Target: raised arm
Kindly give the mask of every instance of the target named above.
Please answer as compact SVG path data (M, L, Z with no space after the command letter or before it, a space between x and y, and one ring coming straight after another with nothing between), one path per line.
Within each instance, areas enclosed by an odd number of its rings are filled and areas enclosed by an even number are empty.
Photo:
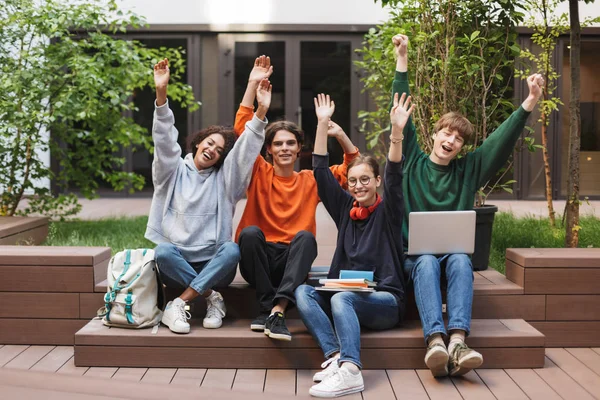
M493 132L488 137L476 151L472 153L472 157L475 157L475 164L478 169L478 177L477 181L478 187L484 185L504 164L513 152L516 143L524 129L529 115L534 108L542 94L544 83L544 78L539 74L533 74L527 78L527 82L529 89L529 95L519 108Z
M330 119L335 109L335 105L329 95L319 94L314 100L317 119L317 130L314 144L313 159L313 169L315 178L317 183L318 193L321 200L337 225L341 219L341 205L350 198L349 194L341 187L331 171L328 167L328 162L327 141Z
M170 74L168 64L168 60L165 58L154 65L154 78L156 93L155 109L153 119L152 135L154 143L153 175L153 182L156 187L166 180L176 170L179 163L183 162L181 158L181 148L177 142L178 134L177 130L174 125L174 116L172 112L169 108L167 97L167 91Z
M238 137L243 133L246 123L252 119L254 110L254 101L256 97L256 92L260 82L270 77L273 71L273 67L270 62L270 57L262 55L255 59L254 66L249 75L247 87L237 112L234 125L234 130Z
M272 86L268 80L264 79L257 88L256 95L258 106L257 110L252 119L245 125L244 134L238 138L233 148L225 160L223 165L225 176L225 187L232 196L235 202L242 197L248 185L255 161L258 156L264 142L264 131L267 124L266 116L271 100Z
M390 104L390 111L393 107L395 93L400 95L404 93L409 97L410 91L408 77L408 46L409 40L407 35L398 34L391 39L394 46L394 51L396 58L396 70L392 86L392 90ZM403 148L403 154L408 158L406 162L410 162L412 158L422 153L417 141L415 126L411 117L404 128L403 134L405 138Z

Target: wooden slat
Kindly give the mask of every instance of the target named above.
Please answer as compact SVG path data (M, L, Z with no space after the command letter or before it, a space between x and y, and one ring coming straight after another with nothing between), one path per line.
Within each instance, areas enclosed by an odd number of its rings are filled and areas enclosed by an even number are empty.
M489 270L479 271L480 275L484 277L491 282L498 288L502 288L506 294L523 294L523 287L514 282L510 280L504 275L497 271L492 269L487 269Z
M264 386L264 391L265 395L270 396L288 395L293 396L295 395L296 387L296 370L267 369Z
M506 258L505 267L505 271L507 279L513 282L524 289L525 289L525 269L521 266L513 262Z
M591 394L596 398L600 398L600 377L575 357L564 349L547 349L546 352L547 357Z
M592 348L592 350L599 354L600 354L600 348Z
M40 245L47 238L48 232L48 226L46 225L26 230L9 236L1 237L0 240L0 245L12 245L29 246Z
M4 345L0 350L0 367L2 367L8 363L28 348L30 346L24 345Z
M453 377L451 379L458 391L465 400L471 399L480 400L480 399L485 400L486 399L495 400L494 396L475 371L471 371L461 377Z
M575 267L578 268L600 268L600 248L520 248L518 249L506 249L506 259L514 262L519 265L529 268L544 268L548 267L569 268Z
M62 318L66 319L79 318L79 294L75 293L29 293L7 292L0 292L0 318Z
M7 292L62 292L66 293L81 292L93 292L93 270L90 268L74 268L62 266L12 266L0 265L0 291Z
M117 365L123 367L142 367L201 368L299 368L304 369L317 367L322 360L322 352L318 349L285 349L231 348L224 352L222 348L141 347L89 346L75 346L76 365L81 366L106 366ZM515 348L474 348L483 354L484 360L483 368L531 368L543 366L544 348ZM365 349L361 351L361 358L365 369L424 368L423 358L425 353L424 349L387 349Z
M597 284L600 279L600 268L534 268L526 270L524 288L526 294L600 294L600 285Z
M268 349L319 348L300 319L290 319L286 321L294 340L290 342L275 341L265 336L249 330L250 320L226 320L218 331L200 328L201 320L191 320L192 329L188 335L176 335L162 325L155 335L148 329L137 330L117 329L110 329L97 320L90 321L85 328L78 332L75 338L76 345L137 346L207 347L236 348L242 347L263 348ZM529 329L522 331L507 328L504 323L496 319L473 319L471 325L471 333L468 339L468 344L473 347L485 348L506 347L540 347L544 345L544 336ZM361 348L365 350L370 349L395 348L424 348L422 329L419 321L406 321L401 327L382 331L366 331L361 334ZM320 363L307 366L315 369Z
M511 378L530 399L535 400L560 400L561 398L540 376L536 374L535 370L531 369L506 369L505 371Z
M79 310L80 318L85 319L90 319L96 317L98 309L104 305L104 293L79 293Z
M118 368L114 367L91 367L85 372L84 376L89 377L103 378L110 379L117 372Z
M534 371L551 387L564 399L580 399L585 400L593 398L581 385L574 380L563 370L555 364L546 356L545 364L543 369L535 369Z
M389 369L387 372L392 388L395 393L397 398L403 398L415 400L425 400L429 399L426 391L415 370L395 370Z
M531 325L544 334L546 339L546 347L587 347L600 345L600 335L597 334L600 332L600 321L570 321L566 322L548 321L532 321Z
M5 364L4 368L20 369L27 370L29 369L51 351L55 348L52 346L31 346L16 357L6 364Z
M0 320L0 342L7 344L41 344L64 345L74 345L74 334L85 325L88 321L75 319L13 319L5 318Z
M475 319L518 319L523 319L528 321L545 320L546 304L544 295L483 295L481 296L474 296L472 310L472 318Z
M600 295L548 295L546 298L546 321L587 321L600 320Z
M3 238L14 235L21 232L45 226L47 227L49 219L48 217L30 217L12 216L10 217L6 216L2 216L0 219L0 238Z
M16 397L17 398L39 398L48 399L52 393L59 392L61 396L51 398L56 400L73 399L77 400L90 398L88 396L106 396L110 399L116 399L122 396L130 400L136 399L143 400L163 400L167 399L188 400L206 399L217 400L255 400L264 399L264 395L260 393L234 392L228 389L222 390L211 388L183 388L172 385L146 384L141 384L137 382L132 382L63 375L55 375L29 371L25 372L5 369L0 369L0 387L14 387L35 390L43 390L46 395L38 393L34 396ZM279 396L277 400L293 399L289 396ZM69 397L63 393L74 394L79 397ZM4 396L7 391L0 391Z
M172 368L149 368L146 373L141 380L141 382L146 383L162 384L166 385L170 384L170 383L178 369Z
M124 399L122 397L95 395L76 393L71 393L53 390L51 392L45 389L28 388L8 385L0 385L0 393L2 393L3 397L11 399L33 399L56 400L107 400Z
M208 369L202 382L202 388L208 388L223 389L230 390L232 386L236 371L235 369Z
M146 368L119 368L116 372L112 377L113 380L139 382L149 369Z
M170 384L181 386L192 387L200 387L206 373L206 369L189 369L181 368L177 370L177 371Z
M242 390L252 392L263 392L264 386L265 385L266 369L238 369L236 373L235 378L233 384L232 390Z
M586 365L590 369L600 376L600 355L591 349L587 348L568 348L564 349L575 357L582 363Z
M298 369L296 372L296 399L308 400L309 399L315 399L309 393L309 389L315 384L312 379L312 378L316 372L321 371L316 369ZM353 400L361 400L362 398L359 393L357 398L355 394L347 396Z
M79 376L83 376L87 371L90 367L79 367L75 366L74 359L74 357L72 357L56 372L59 374Z
M96 247L42 246L0 246L0 265L19 265L48 266L52 265L61 266L71 266L90 267L103 261L110 258L111 254L111 249L107 247Z
M388 377L385 370L362 370L365 389L362 393L363 400L395 400L396 398Z
M49 372L55 372L61 368L65 363L73 357L74 351L72 346L57 346L43 358L31 368L32 371Z
M428 395L431 400L461 400L462 397L450 379L438 379L434 378L429 370L420 369L416 371Z
M519 387L504 371L499 369L493 370L477 370L477 373L482 380L496 398L524 399L528 399L527 395L522 391Z

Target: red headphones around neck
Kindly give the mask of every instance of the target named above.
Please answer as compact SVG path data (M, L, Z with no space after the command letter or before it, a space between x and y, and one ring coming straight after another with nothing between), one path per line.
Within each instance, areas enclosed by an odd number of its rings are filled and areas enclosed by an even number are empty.
M350 218L354 220L364 220L368 218L374 211L382 201L382 198L376 193L376 200L374 204L368 207L360 206L359 205L358 201L354 201L353 206L350 211Z

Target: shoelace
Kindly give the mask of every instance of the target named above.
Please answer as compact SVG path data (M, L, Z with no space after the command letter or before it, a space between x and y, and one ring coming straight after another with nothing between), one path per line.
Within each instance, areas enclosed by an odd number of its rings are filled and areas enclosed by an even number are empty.
M328 359L324 362L321 364L321 368L324 369L329 368L329 367L335 360L336 362L339 360L339 356L335 357L333 357Z
M207 309L206 318L210 318L219 317L221 318L224 317L223 313L214 303L210 302L209 303Z
M178 319L182 320L183 322L187 322L188 319L191 319L191 315L185 308L185 304L181 304L183 305L175 306L176 310L177 308Z

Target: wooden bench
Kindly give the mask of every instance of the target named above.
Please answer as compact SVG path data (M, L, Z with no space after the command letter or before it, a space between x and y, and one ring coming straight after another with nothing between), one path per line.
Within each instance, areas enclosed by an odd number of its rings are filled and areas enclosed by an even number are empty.
M549 249L525 248L523 249L507 249L506 258L506 276L513 282L522 287L524 295L543 296L545 310L543 318L526 318L532 325L545 334L547 347L579 347L600 346L600 248L579 248L573 249L557 248Z
M106 277L106 271L111 253L108 247L56 247L34 246L0 246L0 344L61 344L72 345L74 341L74 333L89 321L91 308L97 307L97 297L94 292L94 277Z
M48 234L48 224L49 218L45 217L0 217L0 245L39 245L45 240Z

